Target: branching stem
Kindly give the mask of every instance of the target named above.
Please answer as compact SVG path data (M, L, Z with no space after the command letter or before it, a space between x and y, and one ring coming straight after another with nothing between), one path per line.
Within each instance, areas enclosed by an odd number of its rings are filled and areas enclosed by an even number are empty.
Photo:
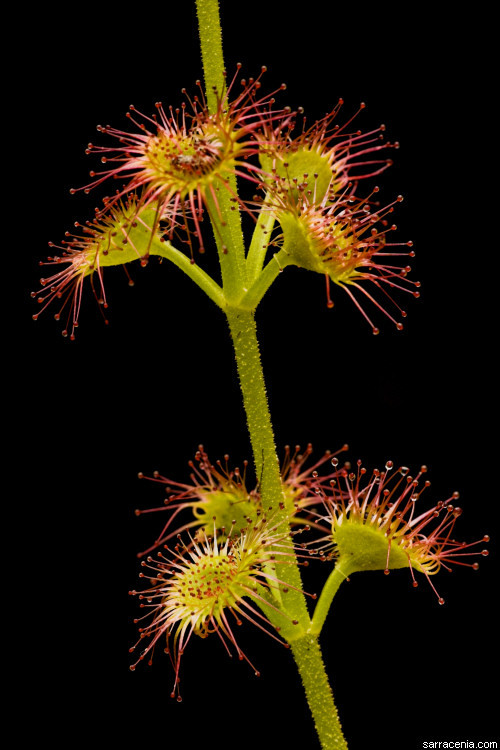
M224 308L226 303L222 288L199 266L195 263L184 253L176 249L170 242L161 240L156 236L153 235L150 248L150 253L166 258L179 268L197 284L218 307Z
M273 222L269 216L257 226L246 263L240 213L231 200L231 192L221 186L209 211L218 245L222 277L222 291L226 303L225 310L232 339L257 476L264 508L271 513L285 535L291 536L286 512L280 471L257 338L254 309L264 294L286 263L286 254L280 253L262 270ZM311 633L311 621L307 607L298 563L290 547L291 556L286 563L275 561L277 579L282 582L277 603L279 611L270 607L265 608L267 617L281 628L281 634L290 644L304 687L323 750L347 750L316 636ZM218 0L196 0L208 105L211 112L217 112L224 81L224 69Z

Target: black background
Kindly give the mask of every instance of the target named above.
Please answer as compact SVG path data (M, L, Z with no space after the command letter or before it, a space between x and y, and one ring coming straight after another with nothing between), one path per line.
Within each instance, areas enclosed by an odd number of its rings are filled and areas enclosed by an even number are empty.
M166 263L131 269L136 285L130 289L120 268L106 274L110 326L104 326L90 291L85 298L76 342L63 339L50 311L35 324L30 290L36 289L47 244L90 216L99 196L69 196L69 188L85 184L96 162L83 154L99 123L125 127L128 104L151 114L155 100L178 105L183 85L192 91L202 74L194 9L187 3L121 9L115 4L89 4L58 19L36 10L17 39L15 111L7 115L17 129L14 211L19 214L8 259L20 315L6 318L8 333L14 332L9 403L16 415L10 430L16 492L9 505L22 509L7 533L15 543L22 594L12 615L17 634L12 643L22 681L13 695L32 720L19 724L20 737L32 734L68 748L78 741L158 747L316 748L316 739L290 654L253 629L244 627L240 643L263 674L258 680L244 663L228 659L217 638L191 643L183 659L182 705L169 698L173 678L167 658L158 653L153 665L130 673L128 648L135 640L136 602L128 596L139 570L135 555L154 536L156 524L134 516L133 510L162 504L162 489L137 480L137 472L158 470L182 480L188 477L187 463L201 441L214 459L228 452L236 465L250 455L230 342L222 316L190 281ZM491 681L495 668L497 453L495 241L491 141L491 67L486 32L492 21L479 6L473 20L454 9L437 17L432 3L408 8L317 3L301 6L259 1L246 4L222 2L226 65L230 72L240 60L248 77L267 65L266 88L288 84L282 103L305 108L312 121L344 97L347 114L367 102L358 124L366 130L385 122L389 138L401 141L393 167L380 179L382 201L405 195L396 217L400 239L415 241L414 277L422 280L422 299L408 301L405 331L397 333L390 322L376 318L382 333L376 338L345 295L336 292L334 310L327 309L322 278L292 269L278 279L258 311L263 360L278 445L312 442L318 454L349 442L352 461L360 457L370 469L390 459L416 469L423 462L430 469L429 501L444 499L459 489L464 513L456 528L457 537L469 540L492 535L491 553L478 572L460 568L433 579L446 602L442 608L425 581L414 591L407 571L354 577L340 592L321 642L350 748L418 749L424 739L496 739ZM318 591L325 574L321 567L308 575L307 588Z

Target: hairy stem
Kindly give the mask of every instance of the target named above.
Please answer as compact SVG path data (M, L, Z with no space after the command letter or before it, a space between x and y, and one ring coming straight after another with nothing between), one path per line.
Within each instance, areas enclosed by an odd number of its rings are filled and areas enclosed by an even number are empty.
M225 298L221 288L205 271L182 252L176 249L170 242L161 240L157 237L153 236L150 246L150 253L156 255L166 258L173 263L195 282L217 306L224 308L225 304Z
M216 92L222 93L224 86L224 65L222 45L222 35L219 14L219 0L196 0L202 58L205 81L207 102L209 110L213 115L217 110L218 103Z
M246 279L244 240L238 203L233 199L237 194L236 177L228 178L229 188L222 182L214 184L212 194L207 200L211 220L218 249L224 292L229 303L236 303L245 291ZM209 112L214 116L218 116L225 90L224 64L218 0L196 0L202 58L204 71L206 95Z
M226 187L221 183L213 196L207 197L207 204L218 250L224 295L229 304L237 303L245 292L245 276L244 255L245 255L240 215L238 211L233 211L233 205L230 201L230 196Z
M291 643L291 647L305 690L307 698L321 745L323 750L347 750L347 744L342 731L332 692L325 669L317 637L309 634Z
M226 189L219 189L208 209L218 244L224 295L227 302L226 313L234 348L238 372L257 474L265 510L270 509L282 531L290 538L290 528L286 513L280 471L261 362L253 310L242 304L241 300L247 290L247 270L255 288L249 300L257 303L279 271L279 264L271 260L259 285L258 280L263 264L272 223L270 219L260 226L254 236L249 268L245 265L245 251L239 210L233 210L236 179ZM346 750L347 746L343 737L316 636L307 632L311 625L297 560L290 546L290 554L286 563L277 559L275 563L277 577L281 581L277 614L275 609L266 610L267 617L281 627L281 633L290 643L304 686L323 750ZM218 0L196 0L208 105L211 113L216 114L220 104L223 89L224 69Z
M251 310L255 310L266 292L279 275L290 262L290 256L284 251L276 252L242 298L240 303L241 307Z
M323 626L329 611L333 599L341 584L347 577L349 573L342 570L338 562L326 582L323 588L315 609L310 630L311 633L318 636Z
M262 269L265 259L272 232L275 222L275 218L273 214L270 210L262 210L259 216L251 241L246 261L247 275L250 284L254 282L258 277ZM264 208L268 207L267 201L264 201Z
M270 508L284 532L290 531L285 510L280 468L276 450L258 344L254 316L252 312L238 308L231 308L226 311L234 347L238 372L253 452L257 476L266 510ZM310 620L303 593L300 573L297 563L291 557L289 563L276 563L277 575L289 588L283 603L290 616L300 622L304 628L308 627Z

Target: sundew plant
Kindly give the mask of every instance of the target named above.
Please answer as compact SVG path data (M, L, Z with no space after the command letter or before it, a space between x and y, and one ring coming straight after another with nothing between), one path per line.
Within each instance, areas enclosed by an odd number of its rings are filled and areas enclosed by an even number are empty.
M264 67L252 75L241 68L225 70L218 0L196 0L204 79L175 106L152 102L152 113L130 107L126 129L104 124L86 150L94 164L89 183L72 189L73 194L106 192L98 209L51 248L49 257L43 261L40 288L33 292L38 316L52 312L67 339L77 339L83 295L91 294L107 320L106 274L109 266L147 265L154 256L175 266L203 291L220 312L220 333L231 337L253 460L235 467L227 457L211 456L209 445L201 445L191 461L189 480L172 468L140 478L160 485L163 503L153 508L138 507L137 515L151 515L158 529L140 555L140 580L129 583L137 635L128 655L132 672L146 671L152 662L162 662L172 699L183 700L183 669L194 640L218 641L228 656L236 656L254 675L260 672L258 657L240 639L240 625L260 630L276 648L287 649L297 668L317 734L318 747L330 750L348 747L320 648L335 595L344 582L360 572L406 569L410 586L426 586L434 603L444 604L437 573L466 566L475 570L487 552L488 535L462 542L462 510L457 492L432 500L426 466L400 466L387 459L376 469L350 457L341 435L331 452L315 455L310 445L277 449L260 355L256 311L276 279L285 284L290 267L313 276L328 308L343 294L351 307L344 313L360 317L369 332L381 338L387 326L400 331L421 287L412 270L413 244L395 224L402 195L382 202L379 186L397 154L398 143L388 138L383 125L363 130L358 121L363 104L352 110L341 100L323 103L326 114L316 121L284 100L284 86L268 91ZM303 569L316 567L323 584L315 592L304 584ZM339 373L332 370L332 392ZM311 367L311 389L317 375ZM179 377L174 367L169 378Z

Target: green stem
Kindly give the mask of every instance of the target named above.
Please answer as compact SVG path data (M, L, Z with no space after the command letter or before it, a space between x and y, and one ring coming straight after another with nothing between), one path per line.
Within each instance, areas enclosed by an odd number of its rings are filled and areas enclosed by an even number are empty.
M154 236L151 241L149 253L163 257L172 262L196 283L207 295L216 304L221 308L225 307L225 298L221 288L209 275L188 257L183 253L177 249L167 241L161 241L158 237Z
M215 115L218 106L217 91L220 95L224 88L224 65L222 45L222 36L219 13L219 0L196 0L196 4L199 28L200 41L206 90L206 95L209 112Z
M279 465L269 410L257 338L253 311L239 303L247 290L247 272L251 284L255 283L262 269L272 224L270 219L258 228L252 244L252 251L248 268L245 259L245 251L239 210L235 210L231 195L236 193L236 178L230 182L229 191L221 185L209 209L218 245L224 296L228 304L226 312L233 343L256 469L264 505L274 513L282 532L289 536L290 528L286 513ZM282 635L289 641L302 678L323 750L345 750L346 747L316 637L306 633L311 624L297 561L292 551L288 563L276 561L276 575L282 583L279 604L283 615L272 610L267 613L270 620L280 624ZM213 117L218 115L224 84L224 68L218 0L196 0L208 107ZM271 260L260 286L258 282L249 298L257 303L281 269L277 262ZM284 628L280 619L286 623Z
M245 269L243 236L239 211L233 209L233 205L230 201L230 194L225 185L221 183L216 186L217 190L215 197L207 195L207 204L217 246L225 298L229 304L236 304L241 298L245 291Z
M316 605L310 628L310 632L316 636L320 633L329 611L333 599L341 584L347 577L349 573L345 571L346 567L344 564L344 570L342 570L338 562L331 573L324 586Z
M240 306L250 310L255 310L266 292L277 277L283 270L286 266L291 264L290 258L289 254L284 251L280 251L271 258L266 266L258 276L253 284L241 299Z
M218 249L224 291L227 301L231 304L238 302L246 288L245 249L239 207L231 197L237 195L236 177L232 176L229 180L229 190L222 182L214 185L214 194L207 199L208 207ZM220 117L224 108L221 98L224 94L225 84L222 39L218 0L196 0L197 13L208 110L213 117Z
M303 592L301 578L297 561L292 559L286 564L276 562L276 575L283 583L282 589L288 589L286 596L282 596L280 604L284 616L277 615L273 609L266 609L266 614L273 624L281 626L281 633L289 642L303 682L308 702L323 750L346 750L347 747L340 725L332 693L324 667L316 635L310 631L311 624ZM226 309L234 350L257 473L260 479L263 502L275 512L280 520L284 531L291 532L284 509L281 476L269 410L253 313L240 307ZM320 612L326 607L327 599L325 595ZM290 625L290 620L297 622L296 626Z
M308 702L323 750L347 750L347 744L342 731L332 692L325 669L317 637L309 634L291 643L291 647L305 690Z
M262 269L264 262L275 221L275 218L270 210L265 210L269 207L267 201L265 201L253 234L246 261L247 277L250 284L254 282L258 277Z
M257 476L261 482L261 489L266 491L267 502L271 505L273 511L286 518L286 514L280 507L284 500L280 472L262 368L253 312L237 308L229 308L226 312L234 347L238 371L253 451Z
M228 308L226 312L233 342L240 383L253 452L257 476L260 483L262 495L266 510L270 508L286 534L290 531L285 510L280 468L276 450L258 344L254 316L252 312L238 308ZM304 630L309 626L310 620L302 588L300 573L297 563L291 558L288 563L276 563L277 576L285 583L288 591L282 603L292 619L298 620Z

